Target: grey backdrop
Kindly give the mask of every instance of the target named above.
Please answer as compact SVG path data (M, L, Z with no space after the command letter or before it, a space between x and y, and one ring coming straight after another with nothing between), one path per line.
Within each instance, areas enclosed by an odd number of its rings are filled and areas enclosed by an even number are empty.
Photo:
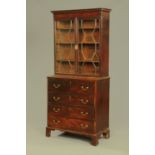
M62 0L64 1L56 0L27 0L27 155L46 155L50 154L57 155L61 154L66 155L83 155L87 154L94 155L100 155L104 153L107 155L128 155L128 49L129 27L128 19L129 21L128 12L128 0ZM47 92L46 77L49 75L53 75L54 64L53 55L53 18L50 12L51 10L93 8L96 8L99 7L112 8L112 11L110 17L110 75L111 79L110 92L110 120L111 138L108 140L100 140L98 146L94 147L89 144L87 139L78 137L66 136L57 131L52 133L50 138L45 137L47 99Z

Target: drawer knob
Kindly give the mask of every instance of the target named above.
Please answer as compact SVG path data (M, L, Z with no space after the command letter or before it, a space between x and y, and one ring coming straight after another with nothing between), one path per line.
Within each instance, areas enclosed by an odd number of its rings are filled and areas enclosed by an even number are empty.
M60 84L53 83L53 87L57 89L58 88L62 85Z
M88 124L80 124L80 126L83 130L84 129L88 128Z
M60 100L60 97L53 96L53 100L57 102L58 101Z
M58 120L53 120L53 123L57 124L61 122Z
M53 111L55 112L59 112L60 110L60 108L55 108L54 106Z
M81 114L84 115L88 115L88 112L85 112L81 111Z
M87 91L89 88L89 86L83 86L82 84L81 88L83 91Z
M88 103L88 99L84 100L85 99L80 99L80 102L83 104L87 104Z

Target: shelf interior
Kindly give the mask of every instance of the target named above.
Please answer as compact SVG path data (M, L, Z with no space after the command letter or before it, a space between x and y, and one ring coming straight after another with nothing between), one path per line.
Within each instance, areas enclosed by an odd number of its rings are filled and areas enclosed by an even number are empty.
M76 39L75 26L74 20L72 19L68 19L66 20L58 20L56 21L55 36L55 46L56 54L55 52L56 64L56 73L65 74L74 74L91 75L95 75L99 74L100 66L100 61L99 57L100 57L99 53L100 45L100 23L99 19L79 19L78 28L78 39ZM76 50L75 46L77 46L78 44L78 48Z

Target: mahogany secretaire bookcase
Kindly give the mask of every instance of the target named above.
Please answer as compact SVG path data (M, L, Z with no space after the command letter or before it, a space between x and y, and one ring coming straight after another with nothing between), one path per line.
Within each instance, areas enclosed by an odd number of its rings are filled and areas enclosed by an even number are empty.
M102 8L97 8L95 9L89 9L57 11L52 11L54 18L54 47L55 75L47 78L48 82L48 94L47 115L47 119L46 136L49 137L52 130L58 130L82 135L90 137L92 145L98 145L98 139L102 136L105 138L109 138L110 134L109 125L109 59L109 19L110 9Z

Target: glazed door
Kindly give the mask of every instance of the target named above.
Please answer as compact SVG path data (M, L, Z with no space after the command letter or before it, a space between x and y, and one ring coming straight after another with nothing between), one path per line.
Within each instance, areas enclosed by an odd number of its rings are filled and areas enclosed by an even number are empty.
M100 19L95 17L91 18L82 18L74 17L76 18L68 19L59 19L55 20L55 70L56 74L63 74L84 75L96 76L99 75L100 71L100 55L99 57L100 51L99 53L100 45Z
M55 20L55 70L56 74L75 74L76 72L76 58L75 43L76 39L75 41L75 20L74 18L72 19L59 19Z
M100 71L100 58L99 54L100 42L100 19L98 18L91 18L87 19L81 18L82 19L78 19L78 48L78 60L77 64L78 70L78 74L83 75L90 75L95 76L99 75Z

